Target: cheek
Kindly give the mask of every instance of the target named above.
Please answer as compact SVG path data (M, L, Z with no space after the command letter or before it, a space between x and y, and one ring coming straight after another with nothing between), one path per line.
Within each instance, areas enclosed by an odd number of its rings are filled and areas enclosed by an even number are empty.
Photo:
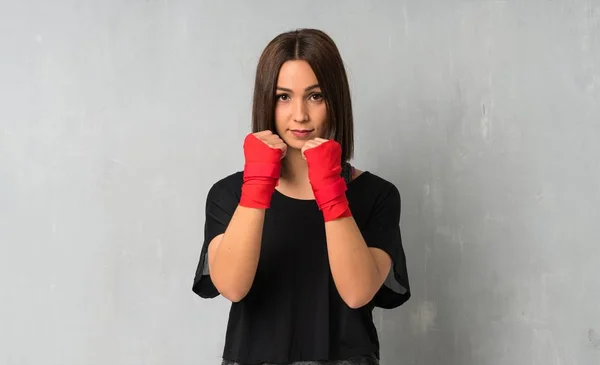
M280 108L276 107L275 109L274 116L275 124L275 128L278 134L280 134L285 124L284 116L283 114L283 110Z
M318 107L313 110L312 120L314 121L316 127L320 129L321 130L321 134L325 133L325 131L327 128L327 111L325 105Z

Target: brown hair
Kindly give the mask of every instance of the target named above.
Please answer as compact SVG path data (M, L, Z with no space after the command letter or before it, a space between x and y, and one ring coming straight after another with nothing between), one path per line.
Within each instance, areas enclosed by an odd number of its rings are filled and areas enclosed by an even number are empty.
M332 39L322 31L314 29L301 29L279 34L266 46L259 60L256 73L253 101L252 120L252 129L254 133L265 130L275 131L274 113L275 109L275 96L279 71L284 62L291 60L304 60L310 65L320 85L326 105L328 126L330 137L341 145L343 162L350 160L353 155L354 144L353 133L353 120L351 100L348 82L342 58L337 47Z

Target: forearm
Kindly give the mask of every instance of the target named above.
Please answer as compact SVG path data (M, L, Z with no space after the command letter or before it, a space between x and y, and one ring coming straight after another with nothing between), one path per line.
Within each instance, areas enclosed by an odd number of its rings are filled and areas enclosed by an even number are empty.
M264 209L247 208L242 206L238 206L221 240L209 259L211 278L215 286L223 296L235 302L239 301L244 298L251 288L256 272L260 254L262 234L265 213Z
M366 244L353 217L347 217L327 222L325 226L328 252L331 272L338 292L347 305L353 308L358 308L368 303L376 293L379 288L381 275L378 270L377 263L370 250Z

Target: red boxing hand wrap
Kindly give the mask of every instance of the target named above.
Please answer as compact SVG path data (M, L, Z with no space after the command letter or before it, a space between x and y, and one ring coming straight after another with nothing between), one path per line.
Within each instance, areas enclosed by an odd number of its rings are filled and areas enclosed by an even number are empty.
M307 160L309 179L315 196L316 202L323 214L325 222L351 216L349 205L345 192L347 188L345 181L340 175L342 170L341 163L341 148L339 144L333 140L329 140L316 147L308 149L303 153Z
M256 163L246 163L244 170L244 176L245 180L247 179L256 178L267 177L275 179L279 178L281 167L282 166L278 164Z
M282 151L277 148L271 148L252 134L249 134L244 141L244 152L246 160L244 171L244 176L240 201L239 205L251 208L266 209L270 207L271 198L279 179L281 168L281 159Z

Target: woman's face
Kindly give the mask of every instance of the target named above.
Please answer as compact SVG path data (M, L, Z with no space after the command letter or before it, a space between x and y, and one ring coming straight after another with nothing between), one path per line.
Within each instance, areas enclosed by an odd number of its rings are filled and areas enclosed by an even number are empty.
M316 77L312 69L306 61L298 60L284 62L280 70L277 83L275 110L275 124L276 132L290 148L299 149L309 140L317 138L326 138L327 117L326 104Z

